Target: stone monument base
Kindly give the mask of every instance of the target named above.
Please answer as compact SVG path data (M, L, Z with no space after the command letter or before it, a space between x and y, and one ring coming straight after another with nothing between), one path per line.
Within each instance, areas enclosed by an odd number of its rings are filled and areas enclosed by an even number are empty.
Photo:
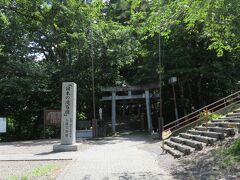
M59 152L74 151L78 151L78 148L79 144L65 145L59 144L55 144L57 145L53 145L53 151L55 152Z

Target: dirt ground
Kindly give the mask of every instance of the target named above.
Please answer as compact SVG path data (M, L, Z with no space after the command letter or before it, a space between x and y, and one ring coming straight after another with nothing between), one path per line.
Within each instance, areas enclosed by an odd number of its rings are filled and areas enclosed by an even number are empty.
M183 157L179 159L177 164L171 168L171 174L173 175L174 179L186 180L187 179L199 179L204 180L213 179L213 180L217 179L225 180L223 179L230 180L240 180L240 162L229 163L230 159L226 158L224 158L220 152L230 146L230 145L234 140L235 139L240 137L236 137L234 138L230 138L225 140L225 141L217 143L216 145L208 147L205 147L202 151L198 152L196 152L188 156Z

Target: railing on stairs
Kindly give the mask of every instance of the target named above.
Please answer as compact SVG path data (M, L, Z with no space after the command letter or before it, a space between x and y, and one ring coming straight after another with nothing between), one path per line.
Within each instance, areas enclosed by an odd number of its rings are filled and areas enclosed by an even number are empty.
M240 91L238 91L213 103L212 103L189 114L174 121L168 124L164 125L164 130L166 131L170 130L171 132L175 132L192 124L197 122L199 119L202 113L207 110L208 111L212 113L223 109L240 102Z

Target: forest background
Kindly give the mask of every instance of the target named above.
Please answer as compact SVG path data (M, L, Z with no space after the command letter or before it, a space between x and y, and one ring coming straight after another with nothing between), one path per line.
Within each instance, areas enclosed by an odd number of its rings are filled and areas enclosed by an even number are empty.
M74 81L78 86L77 112L85 115L88 119L92 119L92 96L91 61L93 57L95 66L94 70L96 87L96 107L100 106L101 93L100 88L110 86L120 86L124 84L135 85L154 83L159 81L159 71L163 76L163 117L169 121L174 120L174 109L172 97L172 88L168 83L168 79L174 76L178 78L176 89L177 101L180 117L192 111L192 107L199 108L238 90L240 59L240 5L238 0L127 0L113 0L104 2L96 0L91 3L87 3L82 0L0 0L0 116L8 116L8 131L5 135L9 140L32 139L41 137L43 132L43 108L60 109L61 103L61 84L65 81ZM159 34L161 38L161 51L162 67L159 66Z

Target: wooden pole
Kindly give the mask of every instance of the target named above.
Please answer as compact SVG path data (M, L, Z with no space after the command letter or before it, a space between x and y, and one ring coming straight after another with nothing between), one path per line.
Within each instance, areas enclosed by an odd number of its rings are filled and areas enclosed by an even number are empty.
M112 131L113 133L117 130L115 129L116 123L116 93L114 90L112 93Z
M148 130L150 134L152 130L152 126L151 111L150 101L149 94L149 90L145 90L145 94L146 102L147 115L148 129Z
M178 118L178 111L177 106L176 97L175 90L174 83L172 83L173 94L174 104L175 115L176 121ZM177 123L179 123L178 121Z

